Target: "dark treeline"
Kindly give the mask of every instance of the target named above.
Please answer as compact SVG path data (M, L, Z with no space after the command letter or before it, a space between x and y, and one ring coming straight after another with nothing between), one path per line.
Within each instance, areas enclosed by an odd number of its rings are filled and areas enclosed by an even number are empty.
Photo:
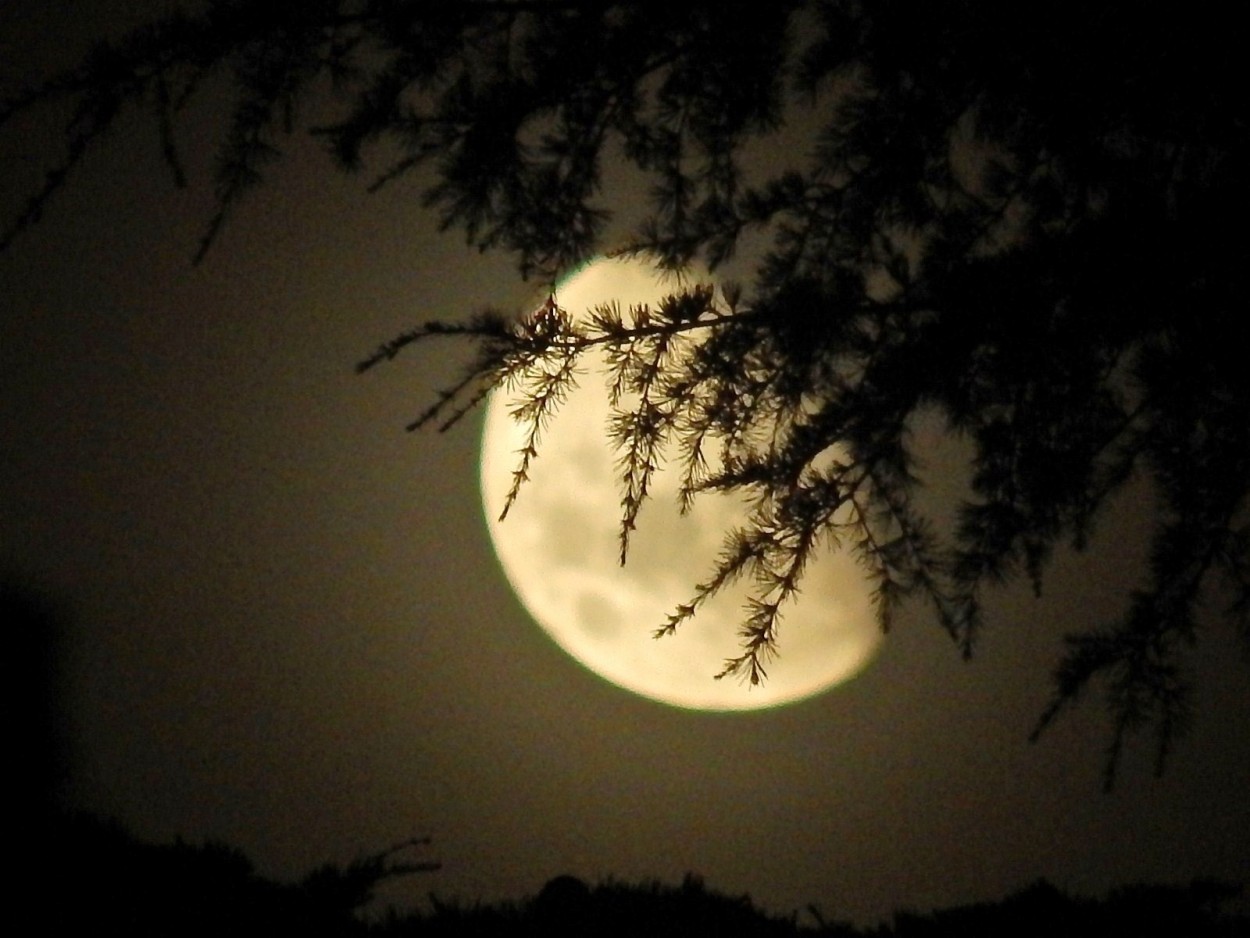
M171 844L149 844L136 839L117 824L84 815L54 818L45 868L58 870L47 904L51 935L113 934L135 936L241 936L265 935L340 936L363 934L368 930L361 914L379 884L392 877L437 869L440 864L425 861L419 852L425 842L414 839L342 866L327 864L312 871L295 883L275 882L258 875L249 859L236 847L212 842L195 845L178 840Z
M1236 938L1250 933L1250 919L1224 908L1242 892L1239 885L1198 880L1186 885L1131 885L1112 890L1104 899L1072 896L1042 879L1001 900L929 912L897 911L888 923L859 928L816 906L781 918L761 910L747 897L717 893L692 874L679 884L605 882L592 886L570 875L553 878L532 898L492 904L441 901L432 893L426 910L376 912L366 909L378 884L392 877L436 870L439 864L419 859L425 841L412 841L343 866L327 865L290 884L259 876L243 852L224 844L144 844L113 823L81 815L58 819L47 843L59 875L44 880L54 892L36 914L54 935L121 934L140 936L259 935L308 936L548 936L575 935L697 938L701 936L835 936L839 938L925 938L929 936L1063 936L1154 935Z

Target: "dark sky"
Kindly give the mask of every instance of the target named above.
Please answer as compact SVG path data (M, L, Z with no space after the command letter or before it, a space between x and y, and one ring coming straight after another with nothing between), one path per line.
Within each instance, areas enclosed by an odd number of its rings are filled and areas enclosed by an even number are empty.
M828 915L871 923L900 906L919 908L997 897L1038 877L1088 892L1131 881L1243 876L1250 867L1250 684L1245 651L1224 630L1207 631L1192 656L1196 719L1162 779L1153 779L1148 740L1130 747L1114 793L1098 790L1108 723L1095 696L1033 746L1025 739L1049 692L1048 678L1063 632L1092 626L1118 609L1140 558L1145 492L1126 494L1088 556L1061 555L1039 602L1021 587L991 598L980 654L966 664L922 608L903 616L874 664L852 683L800 704L761 713L709 715L671 709L606 685L564 656L516 603L493 557L477 491L478 418L443 437L401 431L456 367L456 347L411 356L360 378L351 372L356 359L413 322L533 301L507 258L468 251L420 206L415 184L370 197L306 145L247 203L200 267L189 262L212 207L203 147L190 139L192 189L173 191L147 124L124 122L41 223L0 256L0 576L47 595L65 622L62 700L73 751L66 803L116 817L144 838L220 839L243 848L266 874L289 876L427 833L444 871L412 880L390 897L521 898L556 873L675 880L688 871L782 913L816 903ZM28 179L47 137L30 121L0 140L5 176ZM31 40L18 5L0 15L0 60ZM74 15L76 4L48 4L44 22Z

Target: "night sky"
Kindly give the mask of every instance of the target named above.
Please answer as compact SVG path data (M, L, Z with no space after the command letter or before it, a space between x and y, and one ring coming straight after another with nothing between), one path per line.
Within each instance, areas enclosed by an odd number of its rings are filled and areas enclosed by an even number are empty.
M293 139L288 161L242 206L202 265L190 261L213 208L206 139L186 140L192 188L173 190L149 124L125 120L40 222L0 257L0 578L46 598L62 631L58 701L70 750L62 804L111 816L145 839L218 839L242 848L265 874L287 878L427 833L444 870L389 887L387 900L523 898L555 874L675 881L688 871L781 913L817 904L827 915L872 923L893 911L996 898L1039 877L1080 892L1131 882L1243 877L1250 866L1250 675L1245 648L1222 628L1206 632L1188 660L1196 681L1195 722L1158 780L1148 737L1129 746L1114 792L1099 791L1109 721L1095 695L1033 745L1026 737L1046 701L1062 634L1101 623L1120 609L1142 556L1147 492L1127 491L1085 555L1060 554L1039 601L1022 584L991 597L980 652L966 663L923 607L902 615L875 662L851 683L797 705L741 715L677 711L614 688L571 661L527 618L493 557L477 489L479 414L445 436L402 431L455 371L467 347L431 348L359 377L352 366L380 342L420 320L459 317L489 305L518 312L537 301L507 257L468 250L419 205L420 179L367 197L364 180L338 176L313 143ZM44 60L30 50L61 19L87 33L79 4L49 3L35 20L18 5L0 8L4 88ZM6 220L29 188L56 128L28 120L0 140Z

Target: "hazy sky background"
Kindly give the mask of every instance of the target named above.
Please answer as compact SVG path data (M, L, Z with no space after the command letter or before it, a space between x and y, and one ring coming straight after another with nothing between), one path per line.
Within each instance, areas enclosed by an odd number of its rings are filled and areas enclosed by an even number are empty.
M366 197L363 180L338 177L314 146L293 141L291 159L244 205L200 267L189 262L213 207L203 143L185 136L193 188L173 191L149 125L125 121L40 223L0 256L0 577L45 593L66 620L63 703L73 755L66 803L114 816L144 838L220 839L242 848L268 875L291 876L426 833L445 869L391 889L392 900L522 898L555 874L677 881L687 870L782 913L816 903L827 915L871 923L900 906L919 908L997 897L1038 877L1089 892L1131 881L1243 876L1250 867L1250 684L1245 650L1223 631L1206 632L1190 661L1197 679L1196 720L1161 781L1152 778L1149 740L1130 746L1114 793L1098 791L1108 723L1095 696L1033 746L1025 738L1046 700L1062 633L1093 625L1122 607L1126 571L1140 558L1140 492L1123 499L1088 557L1061 556L1040 602L1020 588L992 597L980 653L967 664L922 608L903 615L873 666L845 687L776 711L717 715L678 711L611 687L566 658L515 602L492 554L477 491L478 417L446 436L402 432L468 348L429 348L359 378L352 365L378 343L418 321L534 301L506 258L465 250L458 234L439 235L413 181ZM32 20L22 4L0 4L0 54L6 83L35 61L33 37L72 49L57 17L81 33L100 4L49 4ZM47 139L34 121L0 139L8 219Z

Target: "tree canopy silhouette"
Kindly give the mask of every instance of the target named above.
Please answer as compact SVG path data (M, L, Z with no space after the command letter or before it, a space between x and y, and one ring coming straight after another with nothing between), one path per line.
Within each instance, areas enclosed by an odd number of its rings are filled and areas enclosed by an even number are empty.
M328 864L292 883L259 876L246 854L225 843L155 843L139 840L115 822L86 815L55 817L31 866L43 888L50 868L57 871L58 900L21 913L51 934L116 933L145 935L234 936L306 935L345 938L352 936L584 936L697 936L776 938L917 938L921 936L1042 935L1174 934L1204 938L1243 936L1250 921L1232 907L1243 891L1239 884L1208 880L1172 885L1140 883L1121 886L1098 898L1069 894L1042 880L997 900L925 912L896 910L891 921L861 928L826 916L814 904L805 911L815 924L800 923L798 914L779 916L757 906L748 895L730 895L707 886L699 875L688 873L679 884L606 880L590 884L568 874L550 879L537 894L518 901L445 900L430 892L428 908L370 910L370 893L389 879L438 870L438 863L412 860L411 854L428 844L421 838L343 866Z
M966 655L975 647L986 587L1022 575L1038 589L1055 546L1084 546L1109 499L1132 478L1148 479L1156 505L1148 567L1120 619L1068 636L1038 733L1096 678L1105 686L1112 720L1108 783L1127 732L1148 725L1157 733L1160 765L1188 710L1182 653L1203 626L1220 620L1250 636L1250 384L1235 326L1245 300L1247 119L1236 81L1243 26L1130 3L1019 5L955 0L805 0L671 4L598 0L294 0L266 3L208 0L200 12L164 17L3 102L0 125L43 105L71 101L65 152L3 235L0 246L34 222L126 106L148 111L176 182L184 182L178 136L186 102L218 79L233 88L234 107L221 137L215 179L217 205L196 256L203 256L242 197L277 162L285 134L311 129L345 170L374 165L373 191L411 174L427 183L424 202L476 246L514 252L522 274L551 282L600 249L613 206L604 168L626 166L651 187L632 237L609 248L653 256L670 269L723 266L744 243L763 245L752 282L715 289L694 278L653 308L604 307L583 318L551 301L518 317L488 310L463 322L429 322L381 346L362 370L429 339L458 335L476 348L464 375L413 422L449 426L501 384L521 388L532 440L515 472L514 498L539 450L538 435L571 389L581 355L602 348L617 412L609 434L620 458L622 557L657 468L667 460L683 472L683 500L722 490L750 495L749 522L728 534L718 563L657 631L673 632L728 581L749 577L754 596L741 624L742 651L721 672L759 682L777 648L777 627L819 543L856 551L872 584L883 627L901 600L922 597ZM938 531L918 504L914 427L926 415L969 444L970 494L952 531Z

